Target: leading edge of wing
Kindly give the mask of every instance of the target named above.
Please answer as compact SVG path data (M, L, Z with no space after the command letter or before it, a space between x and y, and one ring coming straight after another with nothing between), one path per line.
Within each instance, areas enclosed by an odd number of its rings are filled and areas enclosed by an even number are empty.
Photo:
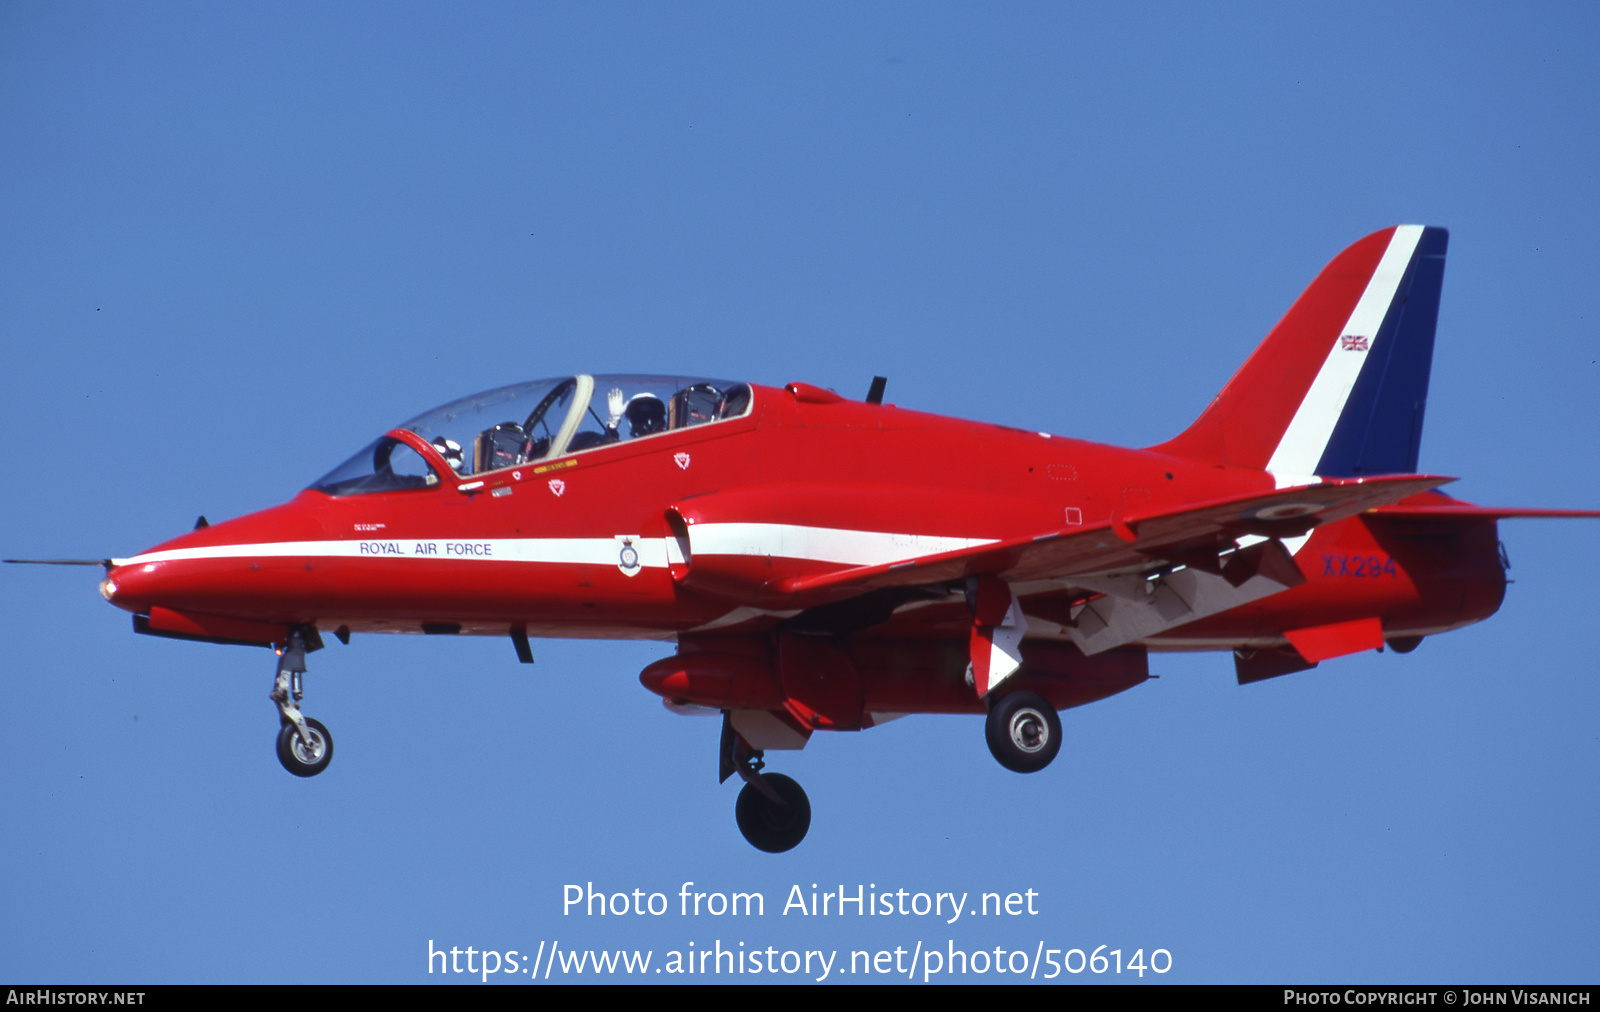
M1142 565L1160 557L1169 560L1210 550L1223 551L1243 536L1288 537L1438 487L1456 479L1423 475L1393 475L1357 478L1338 478L1266 492L1252 492L1163 510L1115 515L1106 522L1068 527L893 563L857 567L784 581L778 588L797 597L837 599L884 587L923 585L978 575L995 575L1010 581L1053 579Z

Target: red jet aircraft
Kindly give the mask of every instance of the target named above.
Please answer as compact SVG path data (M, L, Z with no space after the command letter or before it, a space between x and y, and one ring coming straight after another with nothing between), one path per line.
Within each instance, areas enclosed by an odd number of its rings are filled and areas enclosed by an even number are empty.
M986 713L987 743L1000 764L1023 773L1045 768L1061 746L1058 710L1104 698L1146 681L1148 651L1231 650L1240 684L1287 674L1357 650L1412 651L1423 638L1485 619L1500 607L1507 579L1495 522L1509 516L1600 515L1595 512L1480 508L1435 491L1450 479L1415 474L1447 240L1444 229L1398 225L1349 246L1320 274L1197 421L1168 443L1130 450L883 405L881 377L863 402L800 382L777 388L691 377L580 375L513 385L455 401L388 431L285 505L192 531L131 558L105 560L104 598L133 613L137 633L276 648L277 755L291 773L309 778L327 768L334 746L325 726L300 712L305 655L329 632L508 636L525 663L531 636L676 639L677 655L647 666L640 680L676 711L721 711L720 779L741 775L736 822L752 845L773 853L795 847L810 827L809 799L791 778L763 772L765 751L802 748L816 730L860 730L911 713Z

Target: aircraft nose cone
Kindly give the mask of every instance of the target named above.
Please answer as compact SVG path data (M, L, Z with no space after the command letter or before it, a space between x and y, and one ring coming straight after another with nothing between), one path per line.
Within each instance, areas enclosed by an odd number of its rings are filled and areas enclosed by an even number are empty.
M112 569L100 584L100 592L108 603L128 611L141 612L160 600L163 585L170 582L162 579L160 562L119 566Z
M296 500L259 512L198 528L131 557L118 559L99 588L108 603L131 613L149 615L152 608L241 619L301 622L320 608L330 592L329 571L310 558L283 550L284 546L315 542L323 538L324 528L314 502Z

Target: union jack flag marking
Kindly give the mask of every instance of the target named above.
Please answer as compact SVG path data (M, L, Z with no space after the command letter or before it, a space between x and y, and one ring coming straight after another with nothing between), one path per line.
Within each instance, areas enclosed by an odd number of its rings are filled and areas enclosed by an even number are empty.
M1340 337L1341 349L1349 351L1359 351L1364 352L1369 349L1369 338L1365 336L1348 335L1344 335Z

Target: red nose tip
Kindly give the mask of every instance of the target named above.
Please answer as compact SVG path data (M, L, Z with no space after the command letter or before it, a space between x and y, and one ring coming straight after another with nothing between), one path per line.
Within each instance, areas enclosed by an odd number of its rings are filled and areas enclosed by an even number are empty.
M100 593L106 601L117 607L136 612L147 610L152 601L156 583L155 572L160 564L113 567L100 584Z

